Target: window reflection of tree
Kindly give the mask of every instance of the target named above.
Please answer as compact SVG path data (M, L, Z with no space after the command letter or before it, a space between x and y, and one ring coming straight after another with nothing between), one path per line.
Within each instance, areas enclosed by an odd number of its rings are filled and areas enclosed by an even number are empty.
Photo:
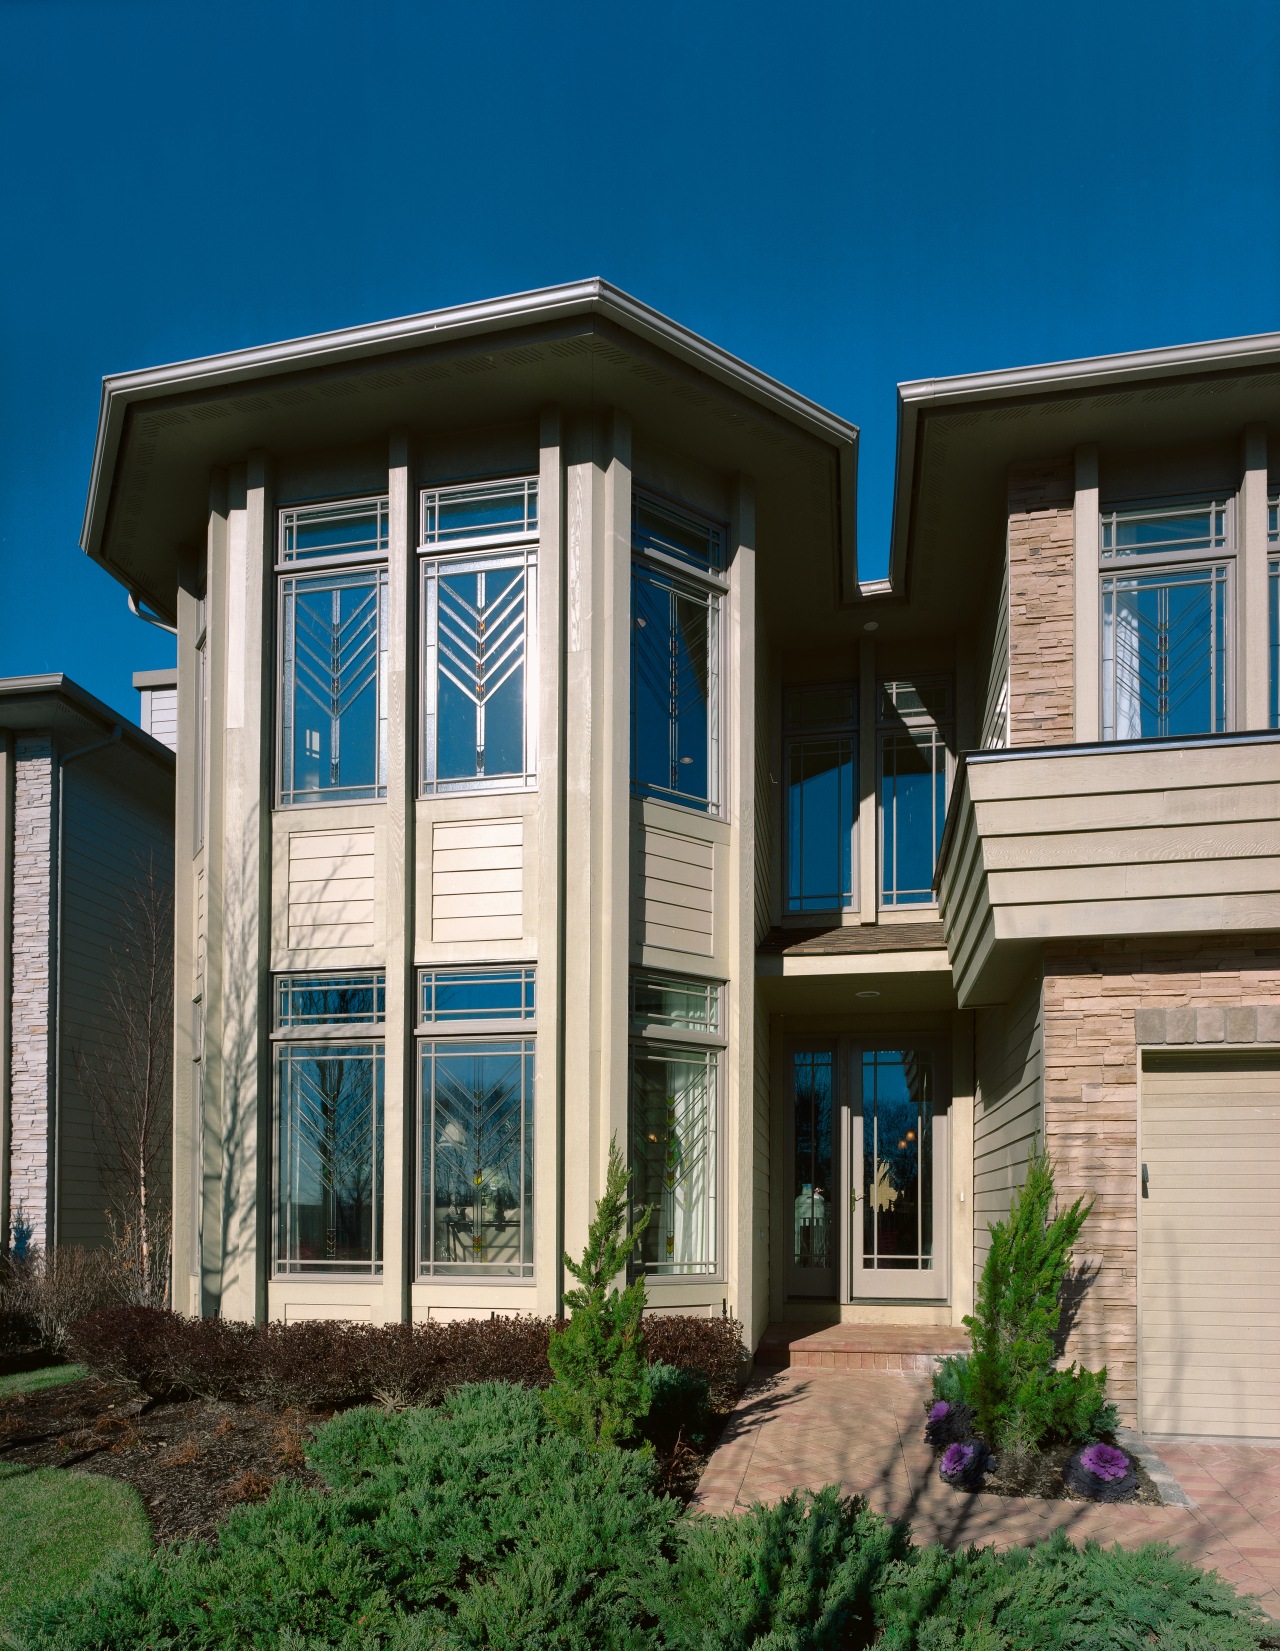
M518 1258L522 1086L519 1073L519 1056L502 1061L505 1070L488 1077L485 1069L498 1064L492 1057L464 1057L473 1072L469 1083L458 1080L451 1069L465 1063L457 1057L437 1056L436 1091L435 1195L437 1260L482 1262ZM501 1239L513 1226L517 1234L515 1241Z

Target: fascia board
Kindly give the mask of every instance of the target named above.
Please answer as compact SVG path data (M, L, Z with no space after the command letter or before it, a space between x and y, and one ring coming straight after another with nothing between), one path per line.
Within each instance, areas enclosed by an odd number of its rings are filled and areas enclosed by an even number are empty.
M312 366L326 366L369 358L423 344L507 330L526 324L588 314L604 316L839 449L856 453L858 428L602 280L594 279L362 326L104 378L90 482L81 535L81 548L96 557L101 543L109 488L103 484L114 472L126 409L133 404L173 393L216 388Z

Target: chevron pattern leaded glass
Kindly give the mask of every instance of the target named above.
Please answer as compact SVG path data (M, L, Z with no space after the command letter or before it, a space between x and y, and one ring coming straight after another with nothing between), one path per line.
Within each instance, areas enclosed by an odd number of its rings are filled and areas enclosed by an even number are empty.
M288 1272L380 1272L382 1251L383 1053L381 1044L281 1045L277 1051L279 1108L277 1211L277 1270Z
M1103 738L1119 740L1223 732L1227 722L1227 657L1228 567L1220 565L1133 576L1103 576L1102 589Z
M281 802L366 800L386 796L386 727L387 573L384 567L287 577L281 580L282 683Z
M692 588L645 564L635 565L632 584L632 787L638 792L712 812L716 811L718 599L714 593Z
M636 1209L651 1206L655 1213L641 1238L641 1261L645 1271L665 1275L713 1274L717 1268L716 1215L716 1078L718 1062L716 1052L646 1046L633 1051L631 1095L632 1195Z
M421 1178L421 1270L428 1274L532 1277L533 1043L529 1039L478 1042L437 1042L421 1044L422 1149Z

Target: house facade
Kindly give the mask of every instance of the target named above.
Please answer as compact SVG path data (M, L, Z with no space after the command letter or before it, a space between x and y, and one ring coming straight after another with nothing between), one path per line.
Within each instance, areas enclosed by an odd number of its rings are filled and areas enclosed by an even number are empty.
M87 1071L120 1054L111 1001L119 947L128 943L140 899L159 897L166 910L173 883L174 756L171 750L61 674L0 679L0 1238L7 1250L18 1227L42 1250L58 1244L96 1245L104 1236L113 1165L111 1147L94 1117L107 1092Z
M1005 1212L1037 1141L1056 1156L1062 1193L1092 1196L1067 1353L1108 1367L1121 1410L1150 1430L1280 1435L1280 1216L1280 745L1276 665L1280 337L903 386L890 575L860 581L855 547L856 428L599 281L106 380L84 547L179 633L174 1303L191 1313L378 1321L558 1310L564 1250L579 1251L615 1137L652 1216L639 1259L655 1309L739 1316L754 1347L770 1326L891 1327L941 1345L970 1308L989 1221Z

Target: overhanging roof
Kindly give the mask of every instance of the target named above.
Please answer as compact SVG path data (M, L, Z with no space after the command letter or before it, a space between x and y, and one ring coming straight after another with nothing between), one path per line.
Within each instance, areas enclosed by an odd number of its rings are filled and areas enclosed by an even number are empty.
M84 551L169 618L173 610L172 566L186 526L162 507L149 513L144 495L164 469L166 442L190 465L217 463L283 425L320 427L299 375L327 375L327 389L349 413L364 383L378 391L385 418L425 404L442 372L421 364L424 356L469 355L471 378L449 385L450 404L465 418L483 407L477 388L487 368L503 367L515 383L518 367L540 363L539 398L553 400L556 389L610 389L609 374L631 373L624 382L631 397L662 390L655 357L684 373L680 388L686 407L698 401L688 379L754 406L767 426L787 426L808 444L819 443L834 456L837 478L837 546L844 589L856 595L856 427L607 283L595 279L105 378L81 541ZM594 334L575 364L569 345L586 331ZM503 339L498 354L477 354L487 340ZM131 422L153 410L145 429L131 434ZM735 421L716 397L722 425ZM132 498L121 476L131 466Z
M18 733L50 732L63 747L85 744L110 737L118 727L122 740L172 770L175 763L174 752L61 672L0 679L0 730Z

